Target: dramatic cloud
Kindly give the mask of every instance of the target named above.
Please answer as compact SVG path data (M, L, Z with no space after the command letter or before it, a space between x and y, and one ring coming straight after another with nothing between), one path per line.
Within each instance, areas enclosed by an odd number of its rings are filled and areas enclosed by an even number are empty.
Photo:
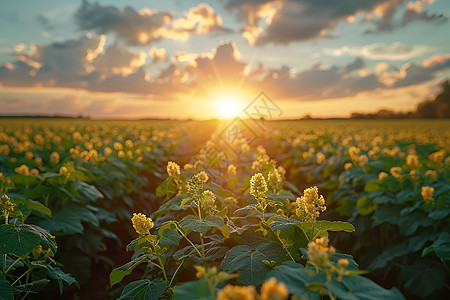
M167 59L167 53L165 49L163 48L158 49L154 47L150 49L149 53L152 58L153 58L153 62L162 61L166 61Z
M139 11L131 7L125 7L123 11L113 6L102 6L97 3L90 3L86 0L84 0L82 5L75 14L75 19L78 25L81 30L92 30L100 34L115 33L118 38L122 39L127 43L131 45L145 45L162 39L185 40L193 33L198 34L203 34L212 31L222 29L222 19L208 4L202 3L192 8L180 18L174 18L173 14L169 12L159 12L145 8Z
M266 0L262 1L246 0L228 0L225 5L226 9L236 13L238 21L246 23L241 32L250 44L263 45L268 43L287 44L291 42L309 40L320 37L330 37L329 31L335 28L338 23L344 21L352 23L359 14L365 15L365 21L375 25L376 30L368 30L367 32L391 31L395 28L403 26L414 20L443 22L447 20L443 15L429 14L422 11L424 6L432 3L432 0L422 0L417 3L409 5L403 15L403 19L394 24L394 17L397 10L406 0L373 0L359 1L347 0L339 1L338 7L333 0L318 1L314 0Z
M375 25L376 30L367 30L366 33L377 33L385 31L392 31L397 28L403 27L413 21L417 21L432 22L438 24L446 22L447 18L442 14L430 14L422 10L424 7L435 2L435 0L420 0L413 2L408 2L405 12L403 11L401 20L397 20L394 18L399 6L405 2L405 0L392 0L380 4L375 8L374 13L370 15L366 15L366 20Z
M262 90L269 91L276 99L315 100L355 96L362 92L411 86L435 79L439 72L450 68L450 55L446 54L436 55L423 61L422 65L407 63L400 68L381 62L372 71L362 58L358 57L348 64L328 66L318 63L305 70L297 70L292 66L282 66L278 68L268 68L261 62L253 68L245 61L241 60L239 52L234 42L223 42L209 52L201 54L178 52L171 63L157 73L149 74L148 64L155 63L158 57L166 55L164 50L153 49L149 52L154 62L147 61L147 54L129 51L115 43L105 48L105 37L85 35L76 40L46 45L32 45L32 51L16 53L18 60L0 66L0 86L54 87L73 88L92 92L133 94L157 100L171 100L189 97L193 99L210 97L221 91L241 89L257 92ZM409 52L401 47L383 45L371 50L378 55L382 52L386 55L400 52L404 54Z

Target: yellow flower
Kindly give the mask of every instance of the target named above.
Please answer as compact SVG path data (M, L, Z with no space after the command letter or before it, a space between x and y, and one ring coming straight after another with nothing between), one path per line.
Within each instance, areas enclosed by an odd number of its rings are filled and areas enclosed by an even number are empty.
M185 170L190 170L194 168L194 166L193 165L188 163L189 164L185 164L183 168Z
M235 175L236 173L236 167L232 164L230 164L227 168L227 174L231 175Z
M60 160L60 156L58 152L52 152L50 156L50 163L53 165L59 164Z
M250 180L250 194L255 197L256 201L262 201L267 198L266 197L265 193L268 191L267 184L265 179L262 173L258 173L254 175L253 175L251 179Z
M254 286L235 286L228 284L225 287L217 293L217 297L216 300L255 300L256 298L256 290Z
M187 192L193 199L198 201L200 198L203 191L203 180L199 177L197 175L193 175L188 181L187 186Z
M136 232L137 232L139 236L143 236L148 234L150 229L152 229L154 225L151 218L148 218L144 215L146 214L138 213L139 214L133 213L133 216L131 220L134 228Z
M401 175L402 170L401 167L393 167L390 170L390 174L391 172L392 176L398 179L401 179L402 177L402 173Z
M434 197L433 199L434 191L434 187L424 186L422 186L421 191L421 195L426 203L432 205L434 205Z
M202 193L203 197L203 206L205 210L206 211L211 214L212 213L217 210L216 201L216 197L213 192L209 190L206 190Z
M353 164L350 162L344 164L344 169L347 170L353 167Z
M289 292L287 288L284 283L277 283L276 279L273 277L268 280L264 282L261 288L261 299L264 300L281 300L285 299L289 296Z
M342 259L338 259L338 265L342 268L344 268L348 266L349 264L349 263L348 259L344 259L340 258Z
M16 204L12 203L7 195L4 194L0 199L0 210L1 214L5 216L6 220L7 219L10 213L14 211L14 206L15 208Z
M296 212L297 216L301 218L305 222L312 222L319 217L320 213L326 210L325 201L323 196L318 194L318 188L315 186L310 188L305 189L302 197L297 199L297 207Z
M327 273L327 278L329 278L329 272L333 269L333 265L329 260L329 255L335 253L335 248L331 246L328 246L329 240L327 237L320 237L309 243L308 244L308 257L312 265L316 266L316 269L320 268L324 269Z
M271 189L277 189L282 182L283 180L281 175L278 171L277 169L274 169L268 172L267 179L268 185L270 188Z
M120 142L116 142L113 144L113 148L117 151L119 151L123 150L123 146Z
M29 168L27 165L23 164L22 165L16 168L15 167L15 172L19 174L26 175L24 176L28 176L30 175Z
M389 176L386 172L380 172L378 176L378 178L380 181Z
M415 154L408 154L406 158L406 164L411 168L415 168L420 166L420 163L417 155Z
M209 179L209 178L206 172L204 171L200 171L202 172L197 173L197 177L198 177L204 182L202 183L206 183Z
M429 155L429 159L438 164L442 163L446 155L447 154L445 150L441 149L441 150L435 152Z
M316 155L316 158L317 164L321 165L319 164L322 164L325 160L326 158L324 154L320 152L319 151Z
M172 161L169 161L166 168L168 175L172 177L175 176L179 175L181 174L180 170L180 166L176 163Z
M112 149L109 147L105 147L104 152L103 150L104 156L110 156L112 153Z

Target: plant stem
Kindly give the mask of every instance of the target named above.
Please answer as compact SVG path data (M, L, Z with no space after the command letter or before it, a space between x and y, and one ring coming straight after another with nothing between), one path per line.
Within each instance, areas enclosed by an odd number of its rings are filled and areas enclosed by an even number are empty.
M168 286L170 287L172 284L175 277L175 276L183 264L184 262L184 258L183 260L177 268L170 281Z
M205 253L204 242L204 233L200 233L201 244L202 256L203 257L205 257Z
M314 232L316 220L314 219L312 227L311 237L310 241L313 241L314 239Z
M32 270L30 269L29 269L25 272L14 281L11 285L12 286L13 286L24 276Z
M161 259L159 255L158 256L158 260L160 264L160 267L163 273L164 279L165 279L168 284L169 282L167 275L165 271L164 264L163 264Z
M10 265L6 271L6 274L4 271L4 275L6 275L9 271L16 263L20 261L21 258L20 257ZM6 265L6 261L4 261L4 265ZM6 260L6 256L5 254L5 258Z
M202 254L200 252L192 242L184 233L180 228L179 229L177 223L174 222L174 223L176 226L176 228L182 235L193 247L196 251L198 253L199 257L202 257Z

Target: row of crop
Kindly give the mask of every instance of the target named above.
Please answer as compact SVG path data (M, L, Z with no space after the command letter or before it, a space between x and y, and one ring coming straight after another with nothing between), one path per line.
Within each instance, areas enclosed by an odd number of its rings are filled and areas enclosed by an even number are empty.
M122 239L129 239L130 230L120 225L124 220L128 220L132 210L158 208L153 191L160 179L163 166L177 148L176 137L182 136L177 128L169 130L158 129L113 127L108 130L90 125L84 126L78 125L75 132L68 132L72 129L44 126L34 128L29 126L4 127L0 139L0 194L5 195L2 199L2 218L5 222L1 229L1 254L3 258L2 287L7 299L26 297L39 293L37 297L55 297L65 289L70 293L80 293L74 285L82 284L81 295L103 296L107 287L107 273L116 264L117 254Z
M157 195L166 200L157 211L142 211L134 215L131 221L138 237L127 246L125 250L135 252L129 262L113 270L110 276L111 286L120 285L123 289L119 299L276 299L286 299L291 295L295 298L320 299L324 297L347 299L404 299L397 289L386 290L361 275L357 264L350 255L337 253L335 248L329 245L328 231L355 231L350 223L316 220L326 208L324 199L315 187L306 189L301 197L295 196L296 186L285 180L285 170L269 157L263 147L251 148L244 139L235 139L232 145L239 153L226 148L223 140L208 141L200 152L181 168L176 162L169 162L167 166L167 177L156 190ZM135 275L133 279L127 279L130 274Z
M448 291L450 248L450 188L449 179L450 159L445 148L445 135L434 138L435 144L422 144L429 141L417 132L406 133L401 131L384 135L382 130L362 135L346 135L344 131L328 130L307 132L297 131L288 136L283 136L282 147L272 150L277 153L276 158L284 162L288 180L317 185L327 192L327 217L345 219L354 224L358 230L351 236L337 236L338 245L356 257L364 269L370 270L377 281L385 286L398 286L407 294L426 298L430 297L435 298L443 297Z

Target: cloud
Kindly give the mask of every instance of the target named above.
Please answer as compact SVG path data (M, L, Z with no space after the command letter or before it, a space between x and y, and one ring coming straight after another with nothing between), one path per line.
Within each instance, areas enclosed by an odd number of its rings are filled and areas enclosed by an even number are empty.
M390 2L387 0L378 0L356 1L348 0L340 1L338 6L331 0L324 1L306 0L299 1L293 0L283 0L261 1L247 0L243 1L235 0L228 0L225 5L225 8L231 11L237 11L237 16L238 20L247 23L243 29L243 34L251 44L262 45L269 43L286 44L291 42L309 40L320 37L325 37L329 36L329 31L335 27L338 22L353 18L359 13L372 11L379 3Z
M160 12L146 8L138 11L133 8L128 6L121 10L113 6L102 6L97 3L91 3L86 0L83 0L82 6L77 11L75 15L75 20L81 30L92 30L100 34L115 33L117 37L123 40L130 45L146 45L163 39L184 40L188 38L190 34L203 34L217 30L222 30L222 19L208 4L202 3L192 8L182 17L177 19L171 12Z
M450 54L436 54L431 57L427 59L422 62L422 66L425 68L433 68L441 66L449 63L450 61Z
M372 71L366 64L362 57L357 57L348 64L327 66L318 62L306 70L298 70L293 66L282 66L278 68L268 68L262 63L255 62L255 67L251 69L249 63L242 59L235 43L230 41L222 42L207 53L192 53L178 52L170 64L160 71L149 73L148 62L146 53L130 51L117 44L104 47L105 37L85 35L78 39L46 45L32 45L31 51L16 53L18 60L0 66L0 86L14 86L58 88L73 88L92 92L133 94L157 100L165 100L187 98L210 97L221 91L242 89L254 92L269 91L276 99L315 100L355 96L362 92L369 92L411 86L427 82L436 78L440 72L450 68L450 54L436 55L424 60L421 65L408 63L399 68L382 61ZM401 47L401 51L390 45L385 45L373 53L383 52L385 56L391 52L410 53ZM152 54L153 60L158 55ZM162 52L156 49L153 53Z
M408 2L406 8L402 13L401 21L396 19L395 15L398 9L406 0L391 0L380 4L374 9L374 13L366 16L367 21L375 25L375 29L366 30L365 33L369 33L389 32L405 26L411 22L416 21L432 22L438 24L446 22L447 18L442 14L430 14L424 11L423 10L425 6L430 5L436 1L434 0L420 0L413 2Z
M430 0L421 0L416 4L410 4L406 9L402 6L406 0L367 0L363 1L341 0L338 5L332 0L265 0L261 1L249 0L227 0L224 6L227 10L235 13L238 21L245 23L241 33L251 45L264 45L269 43L280 44L287 44L297 41L305 41L323 37L332 37L330 31L334 29L339 22L352 22L360 15L364 16L364 23L372 23L376 28L365 31L371 33L385 31L391 31L399 27L405 26L410 22L415 20L443 22L447 19L441 14L429 14L422 11L423 7L434 2ZM402 20L396 20L395 15L399 8L405 9Z
M164 61L168 60L167 59L167 53L165 49L163 48L158 49L154 47L150 49L149 53L152 58L153 58L153 62Z
M89 35L85 35L77 40L70 40L59 43L54 43L47 45L31 45L31 51L27 52L20 52L13 54L19 59L10 65L2 65L0 68L0 82L4 85L18 85L31 86L35 85L48 86L81 87L85 86L87 81L92 74L92 66L91 64L103 49L105 40L104 36L93 37Z
M403 44L399 42L395 42L390 45L382 43L377 43L363 47L361 50L361 54L366 58L374 60L389 60L400 61L409 60L413 58L434 50L433 48L427 46L421 45L415 45L411 46Z
M367 59L374 60L406 61L437 49L423 45L406 45L399 42L395 42L391 44L376 43L362 47L355 47L343 46L339 48L332 49L328 48L324 48L323 52L328 55L335 56L350 55L363 57Z
M117 44L114 44L106 48L103 52L102 52L92 61L92 65L98 73L99 72L103 76L107 76L115 74L119 74L123 76L130 74L135 70L140 67L144 65L146 61L146 54L142 52L140 53L136 53L130 52L125 49Z

